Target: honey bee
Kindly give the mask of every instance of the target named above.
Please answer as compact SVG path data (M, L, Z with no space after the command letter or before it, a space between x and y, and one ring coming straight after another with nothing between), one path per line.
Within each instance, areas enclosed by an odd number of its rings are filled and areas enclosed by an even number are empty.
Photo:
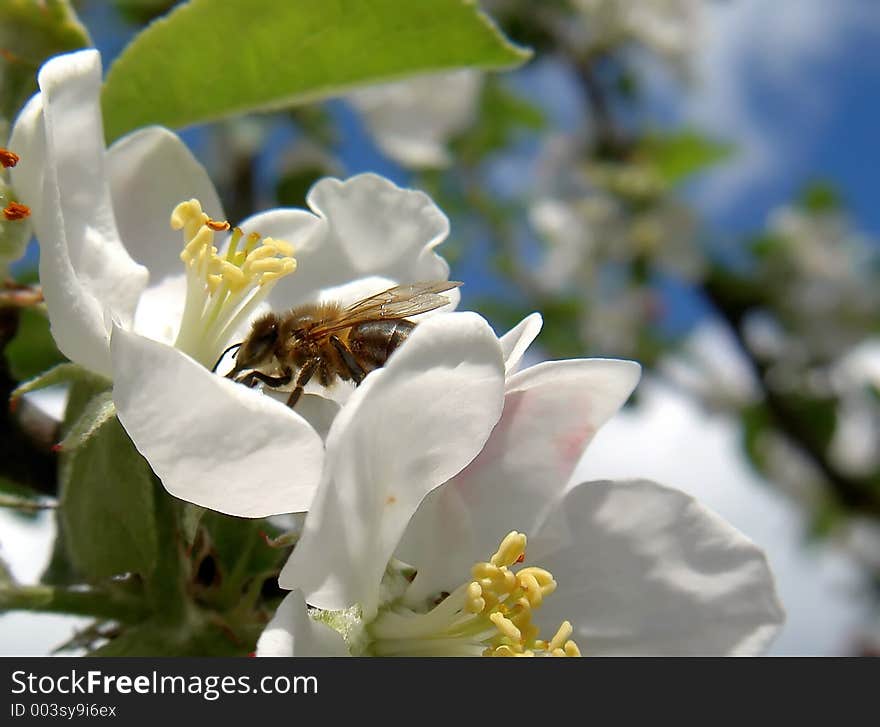
M329 386L338 379L359 385L369 372L384 365L390 356L408 337L417 324L405 319L445 306L451 301L440 293L461 286L460 282L438 281L396 286L346 307L334 302L303 305L284 314L268 313L255 321L249 334L242 342L229 347L224 354L236 348L234 368L225 376L252 388L260 383L269 388L282 389L293 383L286 405L294 408L305 386L315 375L323 386Z

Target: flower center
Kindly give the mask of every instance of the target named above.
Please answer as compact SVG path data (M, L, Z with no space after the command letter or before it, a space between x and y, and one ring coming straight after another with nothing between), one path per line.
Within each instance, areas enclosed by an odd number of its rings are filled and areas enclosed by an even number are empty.
M350 627L352 613L340 611L337 616L317 614L317 618L340 630L353 649L378 656L580 656L579 647L570 639L573 629L569 621L563 622L550 642L538 639L539 628L532 623L532 614L542 605L543 599L553 593L557 585L551 573L539 567L524 567L516 571L511 568L525 560L526 535L514 531L508 534L488 562L478 562L472 567L470 580L423 609L406 608L399 599L388 601L381 607L375 619L364 625L363 634L357 634Z
M238 228L232 228L228 222L211 220L196 199L179 203L171 215L171 228L183 232L184 248L180 255L187 271L187 291L183 317L175 346L187 353L207 367L214 364L229 339L267 296L278 280L296 270L292 246L284 241L261 237L256 232L246 235ZM227 252L221 256L214 244L214 234L232 229Z

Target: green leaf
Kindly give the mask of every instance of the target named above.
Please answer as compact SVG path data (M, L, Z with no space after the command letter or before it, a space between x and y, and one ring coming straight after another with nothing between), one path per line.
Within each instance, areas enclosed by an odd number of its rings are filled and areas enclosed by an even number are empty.
M332 2L278 2L274 0L191 0L152 24L123 51L108 73L102 99L106 133L110 140L147 123L180 127L255 110L281 108L342 94L362 85L457 67L505 68L517 65L529 57L529 52L510 43L473 0L336 0Z
M487 78L481 95L480 112L476 123L453 143L454 150L463 158L474 164L483 156L508 146L522 130L539 131L545 127L546 121L540 108L511 92L495 78Z
M63 533L64 523L60 512L56 510L55 514L56 531L51 556L49 561L40 577L40 583L49 585L64 586L85 583L85 577L80 573L72 562L67 550L66 543L67 539Z
M0 502L4 502L3 498L7 498L6 502L12 502L15 500L29 501L37 504L45 495L22 483L17 482L5 476L0 476Z
M20 311L19 326L15 337L5 349L13 377L19 381L30 379L66 360L58 350L50 331L49 322L45 314L39 311L25 308Z
M278 572L287 554L286 549L270 547L263 534L274 535L279 534L267 521L237 518L206 510L202 524L210 539L210 553L220 577L220 588L214 599L219 607L231 608L239 602L246 587L256 578L262 582L267 576Z
M136 450L116 417L105 421L80 447L69 453L62 452L60 505L67 551L75 567L89 577L96 580L131 571L147 577L156 566L158 546L153 477L149 466Z
M4 52L0 67L0 116L10 121L27 100L36 90L36 73L43 62L51 56L84 47L90 44L87 32L79 21L67 0L0 0L0 47ZM0 137L6 137L6 131L0 128Z
M670 134L648 134L641 143L638 152L654 169L667 184L674 185L694 174L730 156L733 150L732 146L711 140L692 130L685 130Z
M61 363L25 382L18 386L9 397L14 400L29 392L57 385L66 384L76 385L80 384L89 389L88 399L100 391L109 388L110 382L102 377L87 370L76 364L70 363ZM81 411L77 410L72 416L78 417ZM71 412L71 406L69 402L67 412ZM82 402L84 406L88 402Z
M112 391L107 390L98 394L88 402L83 412L67 433L58 447L63 451L69 452L81 446L99 431L101 427L117 414L112 397Z
M200 506L190 503L186 503L182 506L181 519L181 529L184 540L187 546L192 545L195 540L202 518L206 510Z

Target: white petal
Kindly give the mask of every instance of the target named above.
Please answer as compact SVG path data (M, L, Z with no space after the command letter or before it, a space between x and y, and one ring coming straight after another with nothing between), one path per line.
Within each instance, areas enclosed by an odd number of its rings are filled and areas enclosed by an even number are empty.
M179 256L183 244L180 232L170 228L170 214L179 202L193 198L198 199L207 214L218 221L224 219L222 206L216 191L205 170L179 138L169 130L159 127L150 127L135 131L113 144L108 151L107 164L114 211L119 232L130 255L150 270L150 286L158 285L169 275L177 276L185 271ZM183 307L183 298L178 304Z
M324 457L322 439L301 416L268 397L210 372L180 351L115 327L111 343L114 369L114 400L123 426L169 492L177 497L220 512L245 517L259 517L308 509L319 480Z
M309 603L324 609L340 609L359 602L368 616L376 607L380 579L410 517L428 492L460 471L479 452L500 415L503 392L503 365L499 344L485 320L472 313L451 313L428 319L418 327L384 367L370 374L335 419L327 440L327 464L321 486L306 520L304 533L278 580L284 588L301 587Z
M258 640L256 653L257 657L336 657L351 656L341 635L328 626L310 618L301 591L294 590L286 596Z
M506 374L510 376L517 372L522 356L540 332L543 324L543 319L539 313L531 313L512 329L501 337L500 342L505 360Z
M180 327L187 288L187 280L181 266L181 274L165 276L158 283L151 284L142 294L134 317L133 330L138 333L154 340L172 345L176 339Z
M550 569L559 585L555 593L546 599L538 615L542 627L550 631L567 618L575 626L575 638L585 655L725 655L761 653L771 642L785 618L764 553L731 526L684 493L648 481L588 482L572 488L561 501L554 515L529 543L526 561Z
M512 530L532 533L557 497L564 491L576 463L598 429L623 405L638 381L641 367L630 361L605 359L578 359L541 363L508 378L503 415L479 456L462 473L427 497L408 527L397 556L419 569L408 596L418 598L457 585L472 563L489 557L503 537Z
M16 167L9 171L19 199L30 207L34 233L40 241L40 278L47 303L52 333L59 348L69 359L95 372L109 376L111 369L103 308L94 296L81 282L74 271L66 241L63 217L61 213L57 185L48 170L45 126L43 122L43 95L37 94L27 104L16 121L9 144L21 158Z
M100 103L101 72L100 55L95 51L87 50L54 58L44 65L38 77L42 98L45 149L32 160L44 166L41 199L33 217L35 229L41 244L40 271L54 336L63 353L106 374L108 362L106 312L124 325L130 325L140 294L146 285L147 271L131 259L121 242L115 224L104 162L104 145Z
M62 352L74 361L102 374L110 374L106 312L127 325L131 319L139 296L146 283L147 271L132 261L122 245L117 234L104 167L103 135L99 99L101 76L100 57L96 51L88 50L56 57L45 64L38 77L42 93L33 99L18 119L11 143L23 158L13 172L13 181L22 199L32 210L32 222L41 245L40 274L54 336Z
M308 196L308 203L321 219L321 224L316 234L296 246L297 272L280 282L273 293L273 304L279 307L316 299L322 290L365 277L383 277L395 283L446 280L449 274L448 264L432 250L448 236L449 221L423 192L401 189L388 180L373 174L361 174L344 181L328 177L315 184ZM248 222L263 233L284 238L284 224L281 217L268 223L263 214ZM454 303L458 303L458 291L454 290L446 294Z

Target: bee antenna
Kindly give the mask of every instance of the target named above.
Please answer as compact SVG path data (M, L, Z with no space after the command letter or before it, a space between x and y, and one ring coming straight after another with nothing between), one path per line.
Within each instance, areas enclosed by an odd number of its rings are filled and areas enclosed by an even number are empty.
M211 369L212 373L216 373L217 369L224 358L229 352L235 349L235 354L233 354L233 359L237 354L238 350L243 344L243 342L239 342L231 345L224 350L214 365Z

